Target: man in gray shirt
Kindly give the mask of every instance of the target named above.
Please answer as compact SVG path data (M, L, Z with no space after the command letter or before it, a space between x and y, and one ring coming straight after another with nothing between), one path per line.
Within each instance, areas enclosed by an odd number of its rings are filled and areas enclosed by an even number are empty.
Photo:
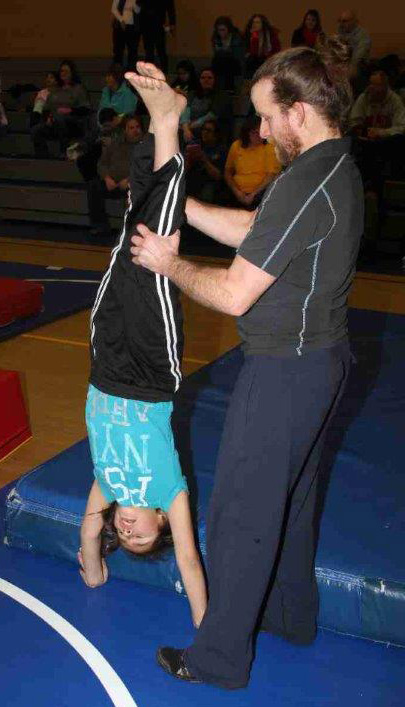
M350 153L350 140L342 137L351 99L341 44L329 40L319 52L303 47L281 51L262 65L253 78L252 101L261 120L261 138L273 141L284 171L268 188L256 213L215 207L188 198L185 211L189 223L219 241L239 249L230 267L209 267L191 263L177 256L179 237L163 238L138 223L131 250L135 263L167 277L185 293L203 305L236 316L246 358L230 399L217 462L215 480L207 521L207 544L209 603L193 643L187 650L165 646L157 651L157 662L172 676L191 682L204 682L231 689L245 687L249 679L255 630L259 620L264 630L277 633L293 643L306 644L315 639L318 602L314 565L316 545L315 521L325 489L319 468L326 430L343 391L348 372L347 301L363 227L363 195L360 175ZM171 91L161 75L151 68L150 88L154 94Z

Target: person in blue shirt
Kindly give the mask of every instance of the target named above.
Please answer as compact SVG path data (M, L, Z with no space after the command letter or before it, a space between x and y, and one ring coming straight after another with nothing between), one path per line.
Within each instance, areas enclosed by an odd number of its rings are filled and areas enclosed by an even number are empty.
M142 267L134 269L130 254L130 240L139 222L146 222L168 240L184 219L184 161L179 150L177 125L186 105L185 96L172 92L162 80L162 91L148 91L148 64L137 62L138 74L127 74L148 109L152 102L151 122L148 135L134 146L129 179L128 205L121 234L112 252L110 264L101 282L91 314L90 381L86 407L86 419L95 477L89 496L81 528L80 573L87 586L93 588L104 584L108 576L105 556L119 547L133 555L150 555L172 543L183 584L189 600L194 625L199 626L205 611L207 599L204 575L195 542L186 481L182 474L171 425L174 395L180 385L183 342L181 305L178 293L165 278L157 278ZM168 139L167 132L170 125L176 125L175 134Z
M102 92L100 103L98 109L98 116L103 108L113 108L119 114L124 114L135 113L138 105L138 99L136 95L125 80L122 69L119 65L113 65L107 72L105 77L106 85Z

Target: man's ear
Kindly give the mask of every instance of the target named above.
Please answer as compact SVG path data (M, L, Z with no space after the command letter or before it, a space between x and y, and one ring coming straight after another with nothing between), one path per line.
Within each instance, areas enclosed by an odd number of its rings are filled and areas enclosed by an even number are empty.
M297 128L302 128L305 122L306 118L306 108L304 103L300 102L295 102L289 110L290 119L292 127Z

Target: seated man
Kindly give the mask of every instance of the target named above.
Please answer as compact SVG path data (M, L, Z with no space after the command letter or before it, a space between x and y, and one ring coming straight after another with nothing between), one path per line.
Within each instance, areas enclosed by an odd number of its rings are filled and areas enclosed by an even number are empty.
M384 176L401 177L404 173L405 139L405 107L401 99L394 91L389 88L388 78L384 72L376 71L370 75L368 88L357 98L350 115L350 126L352 131L359 139L357 144L358 160L364 181L377 190Z
M99 121L97 125L87 132L82 140L69 147L67 151L68 159L77 161L75 162L85 182L98 177L97 166L103 150L107 148L120 130L121 120L123 116L119 115L113 108L103 108L99 114Z
M186 191L188 195L193 196L210 203L219 203L221 195L221 189L224 185L223 178L223 173L226 157L226 152L221 142L219 128L217 121L209 118L202 126L200 143L192 143L186 146Z
M143 128L139 117L135 115L126 115L121 122L121 129L118 137L112 140L111 144L104 149L98 162L97 170L98 174L95 178L87 181L87 193L90 223L93 235L105 236L110 235L110 229L105 207L105 201L106 197L120 198L125 197L127 192L131 158L133 145L139 142L143 136Z
M368 33L364 28L360 26L358 18L356 14L353 10L345 10L341 12L338 22L338 37L349 46L351 52L350 69L350 76L352 85L355 95L358 95L364 87L366 80L366 72L370 54L371 46L371 39Z

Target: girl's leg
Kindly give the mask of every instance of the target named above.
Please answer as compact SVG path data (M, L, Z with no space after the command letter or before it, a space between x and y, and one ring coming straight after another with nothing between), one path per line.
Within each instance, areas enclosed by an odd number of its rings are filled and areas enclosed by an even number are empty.
M154 170L158 170L179 152L178 128L180 115L186 106L186 101L185 97L177 93L168 85L162 72L152 64L141 62L137 62L137 73L127 72L126 78L140 95L147 108L150 115L153 132L155 136L155 147Z
M184 175L184 161L179 149L178 128L180 115L185 108L186 99L172 90L165 80L164 74L152 64L137 62L137 73L127 72L125 76L140 95L150 114L150 133L134 150L130 173L131 196L131 207L127 225L127 232L132 235L137 223L144 223L152 230L164 236L171 235L181 226L184 218L185 182Z

